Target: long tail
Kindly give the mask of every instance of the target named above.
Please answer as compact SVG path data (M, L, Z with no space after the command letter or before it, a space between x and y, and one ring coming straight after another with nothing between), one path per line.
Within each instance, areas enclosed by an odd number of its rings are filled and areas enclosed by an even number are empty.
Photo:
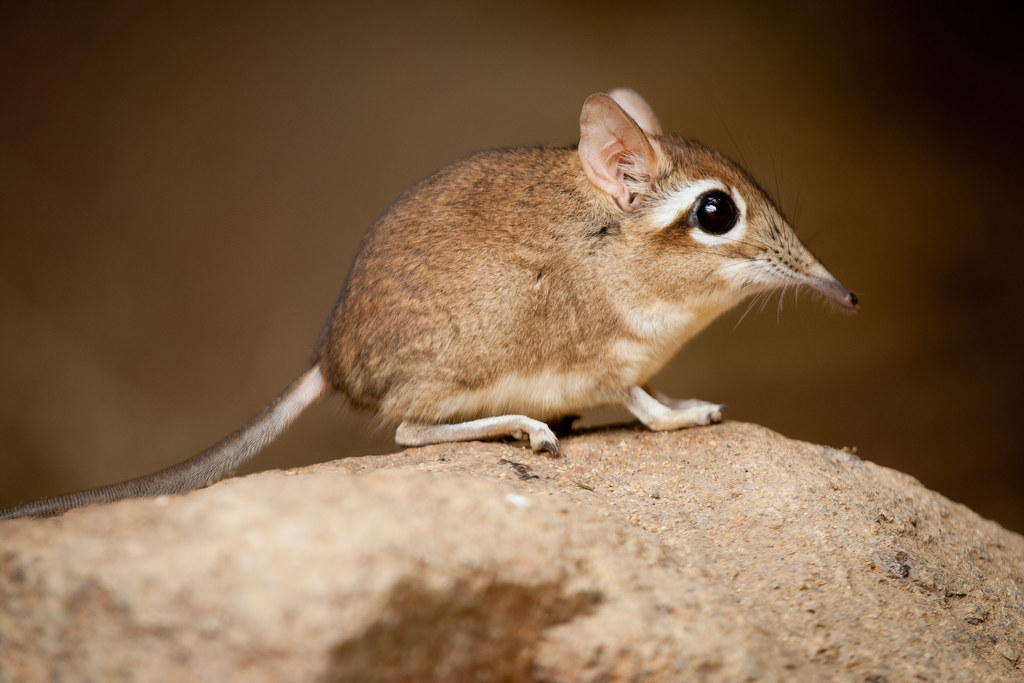
M266 406L262 411L225 439L185 461L151 474L116 484L32 502L0 511L0 518L39 517L59 515L73 508L85 505L113 502L121 499L183 493L214 483L254 456L289 426L300 414L323 394L327 385L319 366L316 365L295 380Z

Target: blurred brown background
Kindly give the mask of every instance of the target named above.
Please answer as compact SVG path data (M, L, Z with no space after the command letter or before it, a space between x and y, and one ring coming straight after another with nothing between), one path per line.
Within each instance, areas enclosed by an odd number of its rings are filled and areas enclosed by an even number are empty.
M399 192L438 167L481 147L576 141L579 108L587 95L621 85L634 87L651 102L667 129L701 139L744 162L778 199L827 266L862 297L857 316L836 315L806 294L738 321L743 307L716 323L667 368L658 384L670 393L727 402L729 418L759 422L793 437L858 449L862 457L896 468L1018 531L1024 531L1024 461L1020 253L1024 242L1020 209L1022 169L1020 24L996 5L959 6L957 14L870 2L752 6L728 3L329 3L95 3L3 3L0 16L0 504L111 482L176 462L232 431L301 371L363 233ZM390 434L376 433L336 398L314 409L249 469L280 467L393 449Z

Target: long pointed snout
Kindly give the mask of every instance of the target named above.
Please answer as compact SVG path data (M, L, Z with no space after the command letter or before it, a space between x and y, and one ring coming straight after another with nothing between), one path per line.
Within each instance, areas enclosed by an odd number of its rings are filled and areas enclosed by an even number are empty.
M838 280L831 278L832 279L817 282L814 286L821 293L844 308L850 310L856 310L858 303L858 298L856 294L845 287Z
M842 284L822 266L819 263L812 273L807 276L806 283L824 296L850 311L856 310L858 303L858 296Z
M762 281L772 287L785 286L795 281L814 290L847 311L856 311L858 304L858 297L829 272L782 218L778 217L778 222L767 221L767 238L763 240L767 248L756 262L768 266L766 276Z

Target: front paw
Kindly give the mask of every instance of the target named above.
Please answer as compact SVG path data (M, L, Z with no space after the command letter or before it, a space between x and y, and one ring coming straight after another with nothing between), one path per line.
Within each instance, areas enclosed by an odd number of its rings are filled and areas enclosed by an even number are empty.
M712 424L723 421L723 405L694 399L674 400L658 395L657 399L638 386L630 389L629 400L626 407L649 428L656 431L665 431Z
M700 402L702 405L694 406L680 410L671 410L658 421L663 425L651 428L659 431L679 429L696 426L704 426L721 422L723 418L723 405Z
M657 426L647 425L657 431L673 430L695 426L704 426L722 422L724 405L693 399L678 401L677 404L685 404L685 407L668 406L666 411L655 420Z
M724 405L720 404L707 404L707 408L705 413L706 421L701 424L705 425L710 424L720 423L723 418Z

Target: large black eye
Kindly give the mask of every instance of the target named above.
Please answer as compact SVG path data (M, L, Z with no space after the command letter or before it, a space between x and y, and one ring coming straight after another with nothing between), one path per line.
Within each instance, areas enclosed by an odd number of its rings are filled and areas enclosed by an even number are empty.
M735 204L727 193L719 190L714 190L701 195L694 204L692 214L691 223L708 233L714 235L720 235L724 234L733 228L737 221L739 213Z

